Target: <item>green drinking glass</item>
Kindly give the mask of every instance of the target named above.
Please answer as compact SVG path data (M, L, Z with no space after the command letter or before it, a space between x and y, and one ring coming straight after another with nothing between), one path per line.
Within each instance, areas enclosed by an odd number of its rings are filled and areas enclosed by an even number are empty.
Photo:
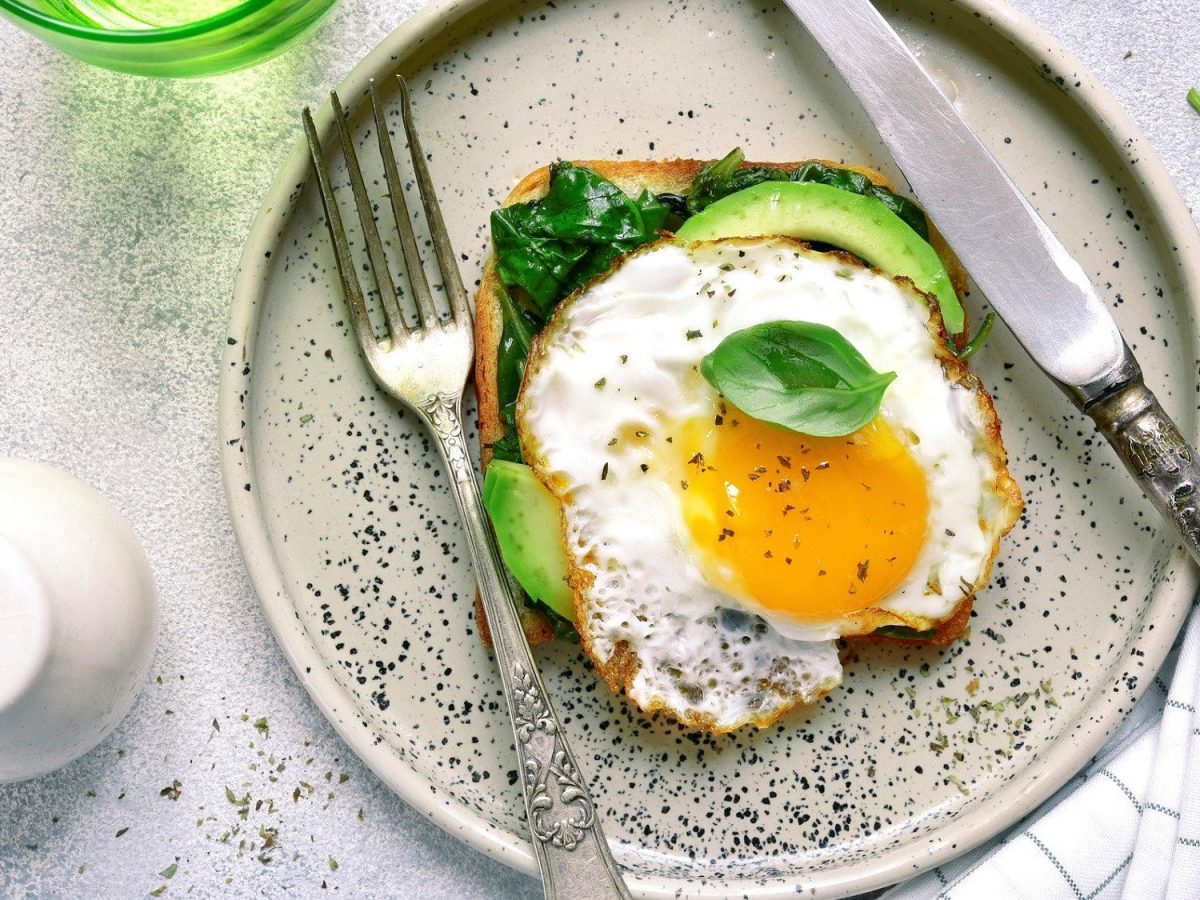
M314 26L336 0L0 0L0 14L54 47L87 62L118 71L141 75L176 77L209 75L253 65L280 52L289 42Z

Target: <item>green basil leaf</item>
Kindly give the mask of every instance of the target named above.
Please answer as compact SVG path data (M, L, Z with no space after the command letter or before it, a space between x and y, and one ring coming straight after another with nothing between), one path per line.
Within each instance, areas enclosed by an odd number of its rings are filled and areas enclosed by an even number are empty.
M836 436L850 434L866 425L877 414L885 389L896 378L895 372L877 373L855 348L835 329L815 323L795 321L774 321L761 324L730 334L702 360L701 371L708 382L736 407L752 417L812 436Z

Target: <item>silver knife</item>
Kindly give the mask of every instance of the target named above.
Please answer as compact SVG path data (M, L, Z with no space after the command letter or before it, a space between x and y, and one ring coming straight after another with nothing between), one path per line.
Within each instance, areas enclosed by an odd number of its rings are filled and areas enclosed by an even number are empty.
M784 0L823 49L857 97L929 215L990 302L1034 360L1094 422L1163 517L1174 525L1194 560L1200 561L1200 470L1194 450L1142 380L1142 371L1105 305L1083 271L1035 211L1029 202L869 0Z

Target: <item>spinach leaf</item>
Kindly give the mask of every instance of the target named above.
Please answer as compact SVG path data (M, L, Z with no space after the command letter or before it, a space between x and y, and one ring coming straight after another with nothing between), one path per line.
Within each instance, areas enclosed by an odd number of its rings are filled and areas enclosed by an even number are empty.
M630 249L620 245L599 246L589 253L573 271L563 288L563 297L575 292L597 276L605 272L620 255Z
M869 178L856 171L831 167L815 161L803 165L791 173L790 180L797 182L812 182L819 183L857 194L867 194L873 185Z
M922 631L907 626L897 625L890 625L877 628L872 634L898 639L911 640L927 640L937 635L937 629Z
M968 359L975 354L986 341L993 327L996 317L995 312L989 312L985 317L976 334L961 349L955 350L951 348L960 359Z
M646 190L634 198L594 171L562 161L552 166L548 194L540 200L501 208L492 213L491 222L498 272L505 285L523 288L546 318L566 295L606 269L616 256L648 242L667 221L669 209Z
M543 234L565 241L576 241L592 245L606 245L635 242L642 243L652 238L655 232L665 221L669 210L647 191L632 199L613 183L589 169L565 163L552 165L550 187L546 197L532 205L542 218Z
M523 461L515 433L515 407L532 336L538 332L562 299L608 269L620 255L650 241L667 223L672 210L647 190L633 198L594 171L564 161L551 166L548 194L540 200L501 208L492 213L491 224L497 269L502 285L500 299L503 315L503 327L498 350L498 391L502 418L509 432L491 447L496 458ZM513 295L519 292L536 309L526 309Z
M878 186L873 185L868 189L867 194L879 200L902 220L926 242L930 243L929 223L921 207L909 199Z
M518 204L495 210L491 217L492 238L495 248L498 273L505 286L523 288L540 309L546 312L552 310L562 295L564 283L570 278L571 271L588 253L589 248L585 245L557 240L541 233L545 227L544 220L534 204Z
M686 200L687 208L691 214L697 213L724 196L765 181L776 180L788 180L790 176L786 170L762 166L747 168L740 168L745 156L739 147L735 149L718 161L705 166L694 179Z
M691 213L687 206L687 197L674 193L666 192L655 195L658 201L668 208L670 214L664 226L665 230L677 231L680 224L690 217Z
M739 148L735 148L721 160L702 169L695 179L687 199L688 210L694 215L712 203L728 195L766 181L790 180L797 182L815 182L877 199L907 224L925 241L929 241L928 223L922 209L913 201L874 184L862 173L814 162L807 163L791 171L765 166L740 168L745 156Z
M706 380L735 406L753 417L805 434L816 436L836 436L850 434L867 424L877 414L885 388L896 378L895 372L878 373L837 330L815 323L795 321L771 321L729 334L701 363L701 371Z
M517 463L525 463L519 443L516 431L511 428L505 435L491 445L492 458Z
M501 416L508 429L515 429L515 406L533 336L541 324L530 314L519 308L506 288L500 284L498 293L501 306L503 327L498 349L497 368L497 378L498 392L501 399Z
M555 639L569 642L580 643L579 633L574 623L565 618L543 601L534 598L522 591L523 598L529 606L542 612L549 622L554 632Z

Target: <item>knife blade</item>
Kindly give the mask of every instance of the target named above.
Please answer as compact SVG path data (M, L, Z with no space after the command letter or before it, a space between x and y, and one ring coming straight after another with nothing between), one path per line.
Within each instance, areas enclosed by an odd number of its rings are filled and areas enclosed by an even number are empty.
M1195 452L1143 382L1141 371L1105 304L1082 269L1033 208L1025 196L869 0L783 0L819 44L862 105L929 216L992 305L1036 363L1062 387L1079 408L1091 417L1156 507L1177 528L1193 558L1200 562L1200 471Z

